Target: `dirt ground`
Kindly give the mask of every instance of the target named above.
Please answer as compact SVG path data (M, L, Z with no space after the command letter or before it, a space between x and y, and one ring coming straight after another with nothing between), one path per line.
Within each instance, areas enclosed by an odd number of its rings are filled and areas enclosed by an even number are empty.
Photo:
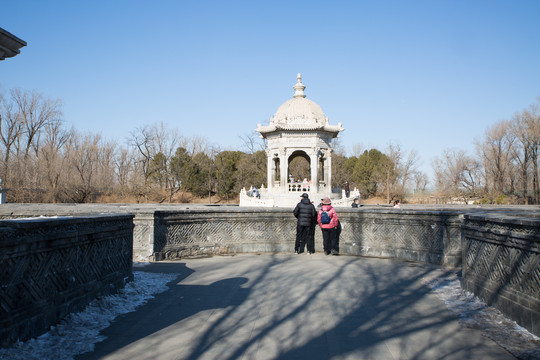
M373 198L365 199L361 199L360 203L366 205L386 205L387 203L386 199L385 198L375 197Z

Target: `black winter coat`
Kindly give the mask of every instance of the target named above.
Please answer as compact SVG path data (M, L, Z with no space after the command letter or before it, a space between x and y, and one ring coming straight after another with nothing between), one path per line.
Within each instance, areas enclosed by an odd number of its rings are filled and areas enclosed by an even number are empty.
M298 220L298 224L304 226L309 226L313 225L316 221L317 217L317 212L314 206L309 199L303 198L297 205L294 210L294 215Z

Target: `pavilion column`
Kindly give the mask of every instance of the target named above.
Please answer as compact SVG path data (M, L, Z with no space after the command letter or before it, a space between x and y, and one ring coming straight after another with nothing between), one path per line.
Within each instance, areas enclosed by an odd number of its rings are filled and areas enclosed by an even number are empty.
M271 193L272 192L273 192L274 181L275 175L275 162L273 156L273 154L267 154L267 187Z
M312 153L310 157L311 173L311 189L310 189L312 193L317 193L319 190L318 168L319 164L319 160L318 156L319 152L316 148L313 153Z
M331 183L332 178L331 163L332 163L331 159L331 151L328 151L325 162L325 168L326 182L328 189L329 192L333 191L332 190L332 181Z
M280 159L280 192L287 192L287 185L288 177L287 179L288 167L287 154L281 154Z

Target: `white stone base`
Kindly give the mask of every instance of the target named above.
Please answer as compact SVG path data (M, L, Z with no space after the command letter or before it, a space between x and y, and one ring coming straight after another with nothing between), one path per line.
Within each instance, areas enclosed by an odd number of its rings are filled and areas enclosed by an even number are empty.
M249 196L251 189L247 192L244 188L240 193L240 206L251 207L295 207L298 202L300 202L302 193L307 193L315 206L319 205L319 204L323 198L328 196L332 201L333 207L350 207L354 199L360 197L360 192L356 189L350 192L350 197L346 199L344 191L328 193L329 192L313 192L309 191L272 193L263 188L259 192L260 198L253 196Z

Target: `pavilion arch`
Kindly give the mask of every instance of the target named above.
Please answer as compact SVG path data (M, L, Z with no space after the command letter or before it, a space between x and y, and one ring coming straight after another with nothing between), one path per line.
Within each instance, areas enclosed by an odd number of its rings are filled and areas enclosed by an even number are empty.
M309 155L303 150L295 150L288 158L288 167L287 171L288 177L289 179L291 175L296 179L302 180L306 178L311 181L311 159ZM292 173L291 165L290 164L300 159L304 159L307 163L307 175L306 173L302 173L302 175Z

